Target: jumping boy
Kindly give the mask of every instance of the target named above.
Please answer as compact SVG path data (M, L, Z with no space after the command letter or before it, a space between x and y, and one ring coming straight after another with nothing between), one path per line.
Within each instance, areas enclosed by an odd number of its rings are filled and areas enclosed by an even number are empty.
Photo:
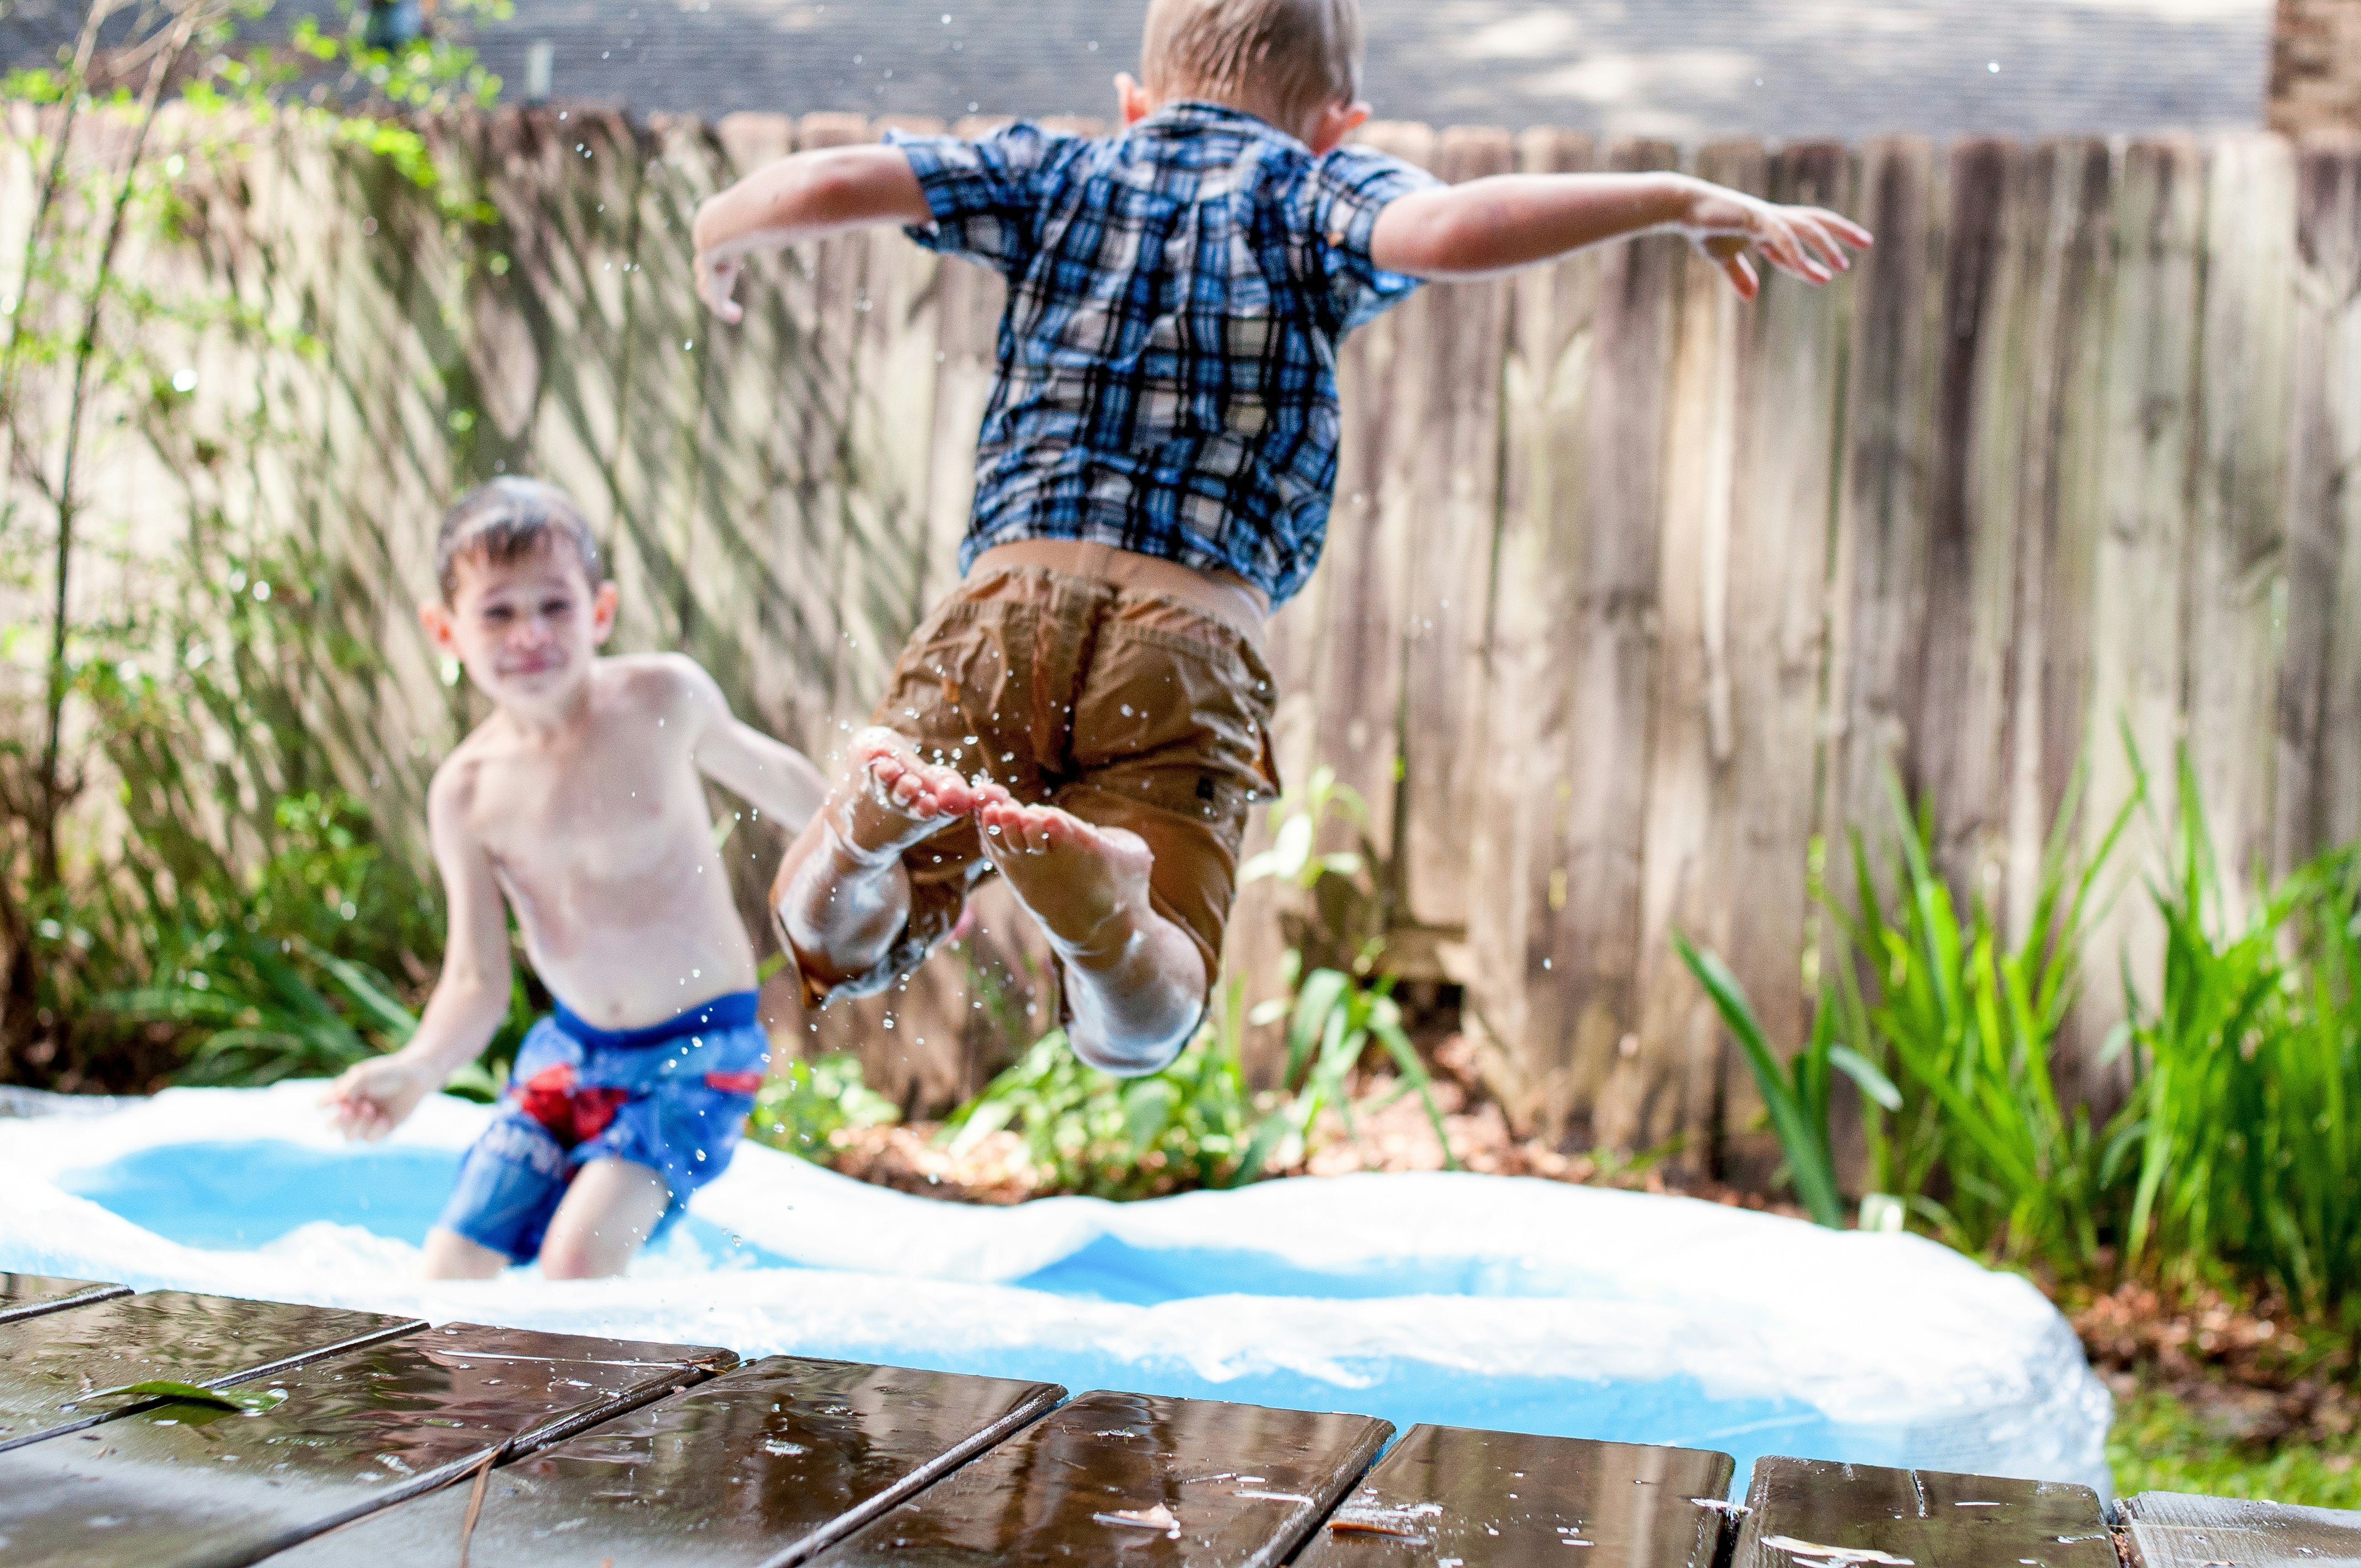
M706 203L694 224L699 294L724 321L741 318L731 293L745 255L873 224L902 223L918 244L991 265L1009 280L959 589L917 630L820 812L789 850L773 892L781 929L810 997L873 992L907 971L953 926L968 887L997 867L1060 954L1077 1055L1114 1073L1153 1072L1193 1033L1215 970L1249 804L1275 785L1266 736L1277 696L1260 653L1261 622L1304 583L1321 551L1335 474L1335 344L1426 280L1479 278L1643 233L1680 233L1708 253L1749 300L1758 286L1747 250L1808 282L1827 282L1871 236L1835 213L1773 204L1679 174L1497 176L1454 186L1345 138L1370 113L1357 99L1357 0L1151 0L1139 80L1116 77L1123 132L1084 138L1019 123L976 139L913 136L784 158Z
M449 905L445 966L413 1037L401 1051L354 1066L323 1097L347 1136L381 1138L486 1046L508 1013L512 981L503 898L515 915L535 970L562 1003L526 1036L496 1120L465 1157L456 1190L426 1243L430 1277L485 1277L537 1255L548 1277L613 1275L728 1164L769 1058L755 1010L755 959L711 830L702 778L709 777L794 832L809 822L826 783L806 757L735 720L711 676L681 655L597 656L613 627L617 598L583 516L565 493L538 481L507 477L465 495L443 520L435 554L442 598L419 609L434 647L457 660L495 708L436 771L428 795L430 836Z

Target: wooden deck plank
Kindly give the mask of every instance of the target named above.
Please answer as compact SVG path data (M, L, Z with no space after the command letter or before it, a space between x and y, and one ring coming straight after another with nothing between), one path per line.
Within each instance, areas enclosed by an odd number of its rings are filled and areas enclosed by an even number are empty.
M425 1332L425 1339L458 1342L482 1354L639 1365L686 1367L708 1376L729 1371L739 1365L738 1354L725 1347L623 1340L458 1322Z
M2210 1565L2235 1564L2235 1568L2353 1568L2361 1563L2361 1512L2150 1491L2124 1501L2120 1508L2136 1568L2206 1568Z
M1596 1548L1589 1557L1627 1568L1713 1568L1734 1461L1718 1453L1421 1425L1413 1428L1393 1447L1296 1561L1299 1568L1390 1568L1475 1563L1492 1568L1563 1567L1569 1548Z
M944 1481L876 1520L817 1559L828 1568L984 1561L1008 1564L1088 1562L1258 1568L1282 1562L1361 1475L1392 1428L1375 1419L1101 1391L1082 1396Z
M0 1273L0 1324L129 1294L127 1286L35 1274Z
M0 1452L95 1425L153 1401L102 1394L144 1381L168 1378L214 1388L285 1370L326 1355L413 1332L424 1325L416 1319L159 1290L0 1325Z
M563 1541L587 1563L611 1557L618 1564L752 1568L799 1562L1041 1416L1064 1392L1049 1385L780 1356L763 1359L675 1398L657 1402L507 1467L491 1477L467 1549L473 1568L522 1568L549 1562L552 1541ZM273 1568L366 1562L377 1568L445 1568L458 1551L472 1488L454 1486L387 1511L273 1561Z
M192 1401L156 1401L100 1431L0 1454L0 1528L12 1564L138 1563L145 1568L223 1568L253 1562L401 1498L453 1482L506 1453L554 1441L707 1375L701 1356L653 1362L579 1354L660 1348L461 1324L386 1342L307 1364L269 1386L285 1398L252 1416Z
M2114 1551L2095 1492L2080 1485L1985 1477L1769 1456L1755 1463L1748 1499L1750 1510L1736 1545L1731 1568L1810 1568L1817 1562L1907 1562L1918 1568L1981 1568L2014 1563L2032 1568L2117 1568Z

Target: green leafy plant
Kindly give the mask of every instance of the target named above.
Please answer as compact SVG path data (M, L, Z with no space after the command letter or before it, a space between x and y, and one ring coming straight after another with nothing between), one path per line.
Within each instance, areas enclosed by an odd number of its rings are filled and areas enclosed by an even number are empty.
M1257 1179L1274 1157L1289 1152L1300 1157L1323 1109L1335 1106L1352 1133L1354 1118L1348 1082L1372 1044L1379 1046L1397 1069L1395 1089L1383 1105L1411 1092L1421 1097L1449 1168L1457 1168L1439 1107L1433 1097L1431 1079L1401 1024L1400 1009L1390 996L1390 976L1370 983L1335 969L1318 969L1303 978L1291 1002L1266 1003L1272 1018L1286 1015L1288 1054L1281 1081L1289 1098L1262 1119L1228 1183L1239 1186Z
M2166 930L2164 968L2155 1004L2147 1005L2126 980L2135 1087L2123 1136L2137 1147L2136 1174L2125 1240L2129 1262L2154 1256L2167 1277L2182 1283L2268 1281L2310 1315L2333 1320L2361 1303L2361 859L2352 848L2332 851L2252 894L2237 913L2218 874L2194 772L2183 756L2169 866L2150 892Z
M1358 793L1337 779L1333 768L1323 764L1301 786L1284 793L1273 806L1274 845L1241 864L1239 884L1276 879L1295 892L1297 906L1280 910L1279 921L1299 970L1330 969L1367 976L1379 964L1390 920L1392 876L1370 839L1367 805ZM1322 850L1321 843L1341 832L1349 836L1353 849Z
M2087 932L2105 872L2145 792L2124 803L2087 855L2078 849L2081 821L2080 776L2069 787L2048 835L2026 927L2009 942L1981 899L1961 917L1932 859L1932 811L1912 815L1895 782L1890 789L1900 861L1889 903L1876 885L1874 860L1854 832L1855 910L1831 909L1850 942L1852 961L1838 963L1839 1035L1898 1086L1899 1105L1872 1094L1866 1129L1879 1188L1900 1195L1962 1250L2013 1259L2038 1257L2063 1275L2086 1272L2099 1261L2108 1190L2125 1152L2094 1131L2087 1107L2060 1105L2050 1062L2079 989Z
M1838 1012L1833 992L1825 989L1816 1010L1811 1037L1791 1063L1784 1065L1771 1047L1739 981L1714 954L1697 949L1682 932L1672 937L1676 954L1697 980L1743 1051L1784 1155L1784 1176L1816 1223L1834 1229L1844 1226L1845 1207L1837 1177L1829 1125L1832 1073L1843 1072L1873 1102L1890 1111L1901 1109L1901 1094L1875 1064L1834 1038Z
M940 1137L955 1152L963 1152L1002 1128L1017 1132L1041 1190L1124 1199L1222 1183L1236 1168L1255 1108L1239 1059L1245 1012L1243 992L1233 983L1219 988L1203 1027L1170 1066L1158 1074L1120 1080L1082 1064L1061 1030L1049 1032L947 1122Z
M748 1126L749 1135L768 1146L817 1161L825 1162L831 1153L833 1134L849 1127L890 1125L901 1121L899 1108L865 1084L859 1058L851 1053L829 1053L812 1059L792 1059L774 1069L760 1091Z
M0 1077L71 1086L144 1087L218 1029L221 997L161 995L204 933L228 933L202 963L228 967L247 987L231 1038L198 1072L308 1070L389 1036L371 999L390 973L418 981L440 944L414 844L370 867L385 842L336 779L368 773L352 743L369 725L341 714L336 683L374 667L376 650L337 629L330 565L271 506L309 459L273 400L320 347L296 321L260 303L204 202L237 186L257 142L291 126L354 158L345 167L365 182L381 163L455 225L491 215L475 193L446 180L420 129L388 114L489 103L498 87L447 23L506 15L505 0L445 0L437 33L398 49L373 49L350 3L340 33L306 16L277 43L240 38L269 0L94 0L54 67L12 71L7 91L54 108L19 147L33 174L23 247L0 281L0 586L44 607L43 622L0 630ZM129 444L141 445L179 492L135 485L136 514L90 481ZM342 861L308 886L262 861L340 834ZM257 371L249 387L199 401L202 365L223 351L243 355ZM133 518L150 542L160 519L186 522L176 553L129 545ZM96 566L120 586L104 596L82 591ZM274 819L307 808L329 814L324 826ZM357 965L361 989L324 965ZM94 1003L139 996L128 1012Z

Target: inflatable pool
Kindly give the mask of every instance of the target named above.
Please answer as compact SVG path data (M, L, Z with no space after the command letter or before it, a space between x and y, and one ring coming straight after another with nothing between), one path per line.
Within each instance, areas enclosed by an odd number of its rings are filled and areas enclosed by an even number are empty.
M1470 1174L1392 1175L1285 1181L1127 1205L1067 1198L994 1210L931 1201L856 1183L778 1152L749 1145L671 1235L621 1279L554 1284L523 1268L488 1282L431 1283L415 1278L419 1245L487 1109L437 1097L386 1144L351 1148L332 1136L314 1105L317 1083L252 1091L176 1090L105 1113L0 1120L10 1199L0 1214L0 1268L622 1337L726 1344L745 1354L788 1352L1117 1389L1377 1414L1404 1428L1416 1421L1719 1449L1737 1456L1741 1492L1753 1458L1773 1453L2110 1486L2103 1453L2111 1404L2068 1324L2034 1288L1916 1236L1828 1232L1799 1222L1684 1200Z

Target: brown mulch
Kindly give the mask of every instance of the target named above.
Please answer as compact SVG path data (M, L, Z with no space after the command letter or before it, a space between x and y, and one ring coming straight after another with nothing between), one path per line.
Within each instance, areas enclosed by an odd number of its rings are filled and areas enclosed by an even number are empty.
M2356 1394L2350 1347L2312 1341L2290 1324L2283 1303L2267 1300L2245 1309L2207 1289L2173 1297L2147 1283L2126 1283L2107 1293L2060 1299L2096 1370L2123 1397L2143 1385L2173 1394L2216 1436L2262 1445L2309 1442L2351 1434L2361 1422L2361 1394Z

